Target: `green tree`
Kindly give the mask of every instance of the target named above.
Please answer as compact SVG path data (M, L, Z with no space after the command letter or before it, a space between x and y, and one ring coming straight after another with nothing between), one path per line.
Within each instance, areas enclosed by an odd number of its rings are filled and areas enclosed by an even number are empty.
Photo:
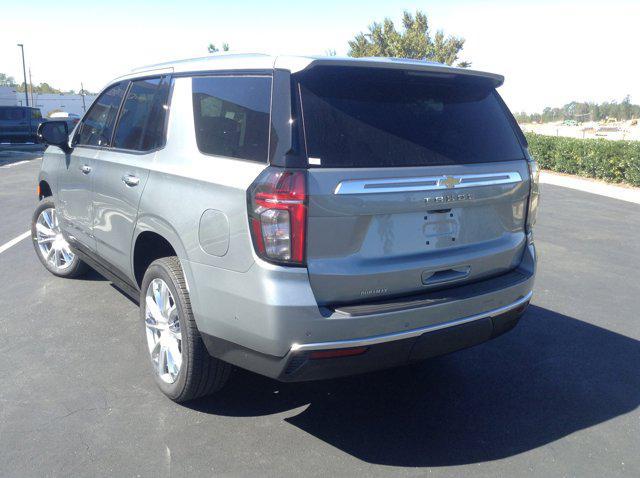
M632 106L630 95L626 95L622 102L620 103L619 110L619 114L620 118L624 119L628 119L632 116L633 104Z
M72 89L67 91L63 91L52 86L45 82L37 85L27 85L27 91L30 92L33 87L33 93L42 94L75 94L77 93ZM14 78L3 73L0 73L0 86L7 86L15 88L17 92L25 92L25 82L17 83ZM85 90L84 91L80 90L77 94L94 95L95 94Z
M211 42L208 46L208 52L211 53L215 53L221 51L212 43ZM228 43L224 42L222 45L222 51L226 52L229 51L229 47Z
M44 94L61 94L65 92L51 86L47 82L37 85L27 85L27 89L30 93L32 87L33 93ZM21 92L25 92L25 85L23 81L21 84L16 86L16 91Z
M17 86L17 84L14 78L3 73L0 73L0 86L4 86L13 87Z
M573 119L580 122L604 120L608 118L614 118L618 120L623 120L636 119L640 117L640 105L632 103L631 98L628 94L619 104L616 100L599 104L591 102L578 102L574 101L567 104L560 108L545 107L542 114L536 113L527 114L526 112L516 113L516 120L521 123L558 121L568 119Z
M402 23L403 27L402 31L397 30L392 20L386 17L382 23L376 22L370 25L367 33L360 32L349 43L349 50L348 55L354 57L367 57L371 56L396 57L434 61L453 66L457 61L465 43L464 38L448 35L439 29L432 38L426 13L418 10L414 15L407 11L403 13ZM472 64L467 61L458 61L457 66L468 67Z

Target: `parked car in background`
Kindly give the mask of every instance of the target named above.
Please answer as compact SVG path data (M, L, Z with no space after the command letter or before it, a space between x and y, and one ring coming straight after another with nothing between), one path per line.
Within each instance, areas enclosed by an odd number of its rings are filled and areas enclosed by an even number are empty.
M48 117L49 120L58 120L65 121L68 127L68 131L73 131L73 129L77 125L81 118L79 115L72 113L60 111L52 112Z
M0 106L0 143L14 143L37 142L37 133L39 125L43 122L43 118L39 109L34 107L12 106Z
M39 133L47 145L38 182L39 202L32 219L32 238L38 258L51 273L63 277L78 276L90 265L139 301L144 345L158 387L174 401L190 400L221 388L233 364L286 382L321 379L403 365L475 345L504 333L516 325L532 297L536 259L532 230L537 210L537 165L528 154L526 139L495 89L504 81L500 75L414 60L275 57L264 55L230 55L156 65L113 80L98 97L70 137L65 121L44 122Z

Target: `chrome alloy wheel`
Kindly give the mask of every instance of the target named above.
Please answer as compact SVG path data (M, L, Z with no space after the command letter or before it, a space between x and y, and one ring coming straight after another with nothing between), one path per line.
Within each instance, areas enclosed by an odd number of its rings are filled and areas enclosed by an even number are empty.
M39 215L36 222L36 238L39 250L46 263L53 267L59 271L63 271L72 265L75 255L70 249L68 242L65 240L61 232L55 208L46 208Z
M174 383L178 376L182 363L182 338L177 306L176 302L167 284L160 278L155 278L148 286L145 299L145 316L146 334L148 347L155 370L159 377L166 383Z

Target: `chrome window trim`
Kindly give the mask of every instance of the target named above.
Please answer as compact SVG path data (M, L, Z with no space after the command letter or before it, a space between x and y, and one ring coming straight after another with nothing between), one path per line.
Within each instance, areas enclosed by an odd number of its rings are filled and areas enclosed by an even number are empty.
M302 352L316 350L323 350L367 346L399 340L415 337L425 333L439 330L483 319L497 316L515 309L529 301L533 294L532 290L524 296L514 302L502 307L478 314L447 322L428 326L412 330L371 337L330 342L301 344L295 343L290 347L290 352Z
M523 181L519 172L505 172L504 173L449 175L422 177L367 179L346 180L339 183L334 190L334 194L338 195L387 193L398 192L431 191L508 184L514 184Z

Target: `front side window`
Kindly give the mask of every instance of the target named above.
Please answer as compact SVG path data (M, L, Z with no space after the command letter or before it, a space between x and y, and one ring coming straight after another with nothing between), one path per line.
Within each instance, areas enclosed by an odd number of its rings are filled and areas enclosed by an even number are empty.
M40 110L36 109L32 109L31 111L32 115L32 119L40 119L42 118Z
M141 151L149 151L160 147L164 142L164 128L169 90L169 81L166 77L132 81L122 108L112 146L116 148Z
M263 162L267 161L268 151L270 116L271 77L263 76L216 76L212 77L195 77L192 81L194 118L198 148L202 153Z
M102 146L108 146L111 138L117 113L127 85L126 83L119 83L108 88L94 103L84 119L74 142L79 145Z

